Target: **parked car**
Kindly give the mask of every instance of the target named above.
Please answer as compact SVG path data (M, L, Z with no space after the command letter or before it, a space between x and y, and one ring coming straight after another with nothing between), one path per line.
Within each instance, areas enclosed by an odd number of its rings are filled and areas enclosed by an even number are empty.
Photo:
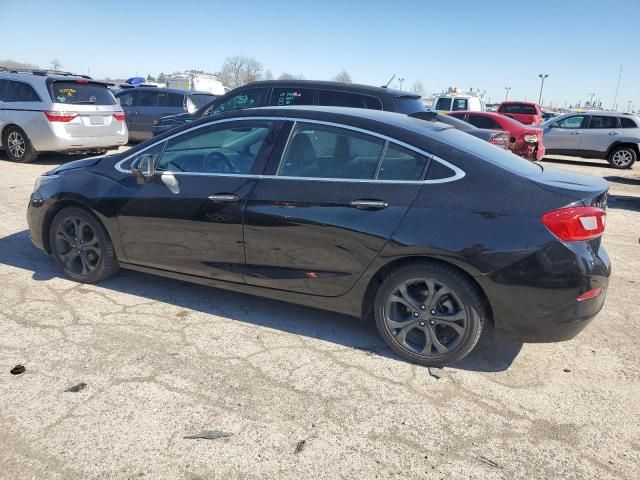
M514 153L529 160L541 160L545 153L545 148L543 140L543 130L539 128L524 125L517 121L497 113L485 112L453 112L448 116L453 116L469 123L477 127L498 130L502 130L509 133L509 149Z
M116 155L65 164L38 178L28 209L28 221L33 244L50 253L67 276L79 282L98 282L116 273L121 267L301 304L364 318L374 317L381 336L403 358L426 365L444 365L467 356L484 330L493 327L497 338L518 341L560 341L574 337L603 306L611 265L600 240L605 228L607 184L604 179L541 167L443 124L375 110L319 107L283 107L250 109L202 119Z
M217 97L207 92L189 91L175 89L151 87L137 87L117 92L116 98L124 110L131 140L141 141L153 137L154 122L167 115L185 113L193 113L209 103Z
M434 98L433 104L431 109L445 114L454 111L486 111L486 106L484 100L479 96L473 93L459 92L453 92L439 95Z
M496 129L479 128L461 119L455 117L450 114L446 115L431 111L416 112L409 115L412 117L428 121L436 121L450 125L459 130L474 136L495 145L505 149L509 149L510 139L508 132L503 131Z
M542 116L543 122L552 118L558 117L559 115L559 113L546 111L542 111Z
M628 113L608 112L596 112L571 113L549 120L542 125L547 154L557 154L602 159L606 159L612 167L620 169L631 168L638 158L640 151L640 120L637 116Z
M108 84L94 80L87 76L74 75L70 73L39 70L12 70L0 68L0 148L4 149L10 160L17 162L32 162L43 152L81 153L86 152L100 153L127 143L128 135L123 111L108 88Z
M284 81L277 80L255 82L235 89L215 100L193 114L174 115L161 118L153 128L154 135L160 134L185 123L189 123L204 116L216 115L235 110L268 106L318 105L363 108L404 113L412 113L426 110L418 95L407 92L385 88L338 82L303 80Z
M505 101L500 104L497 110L497 113L512 118L525 125L538 125L542 123L542 111L539 105L531 102Z

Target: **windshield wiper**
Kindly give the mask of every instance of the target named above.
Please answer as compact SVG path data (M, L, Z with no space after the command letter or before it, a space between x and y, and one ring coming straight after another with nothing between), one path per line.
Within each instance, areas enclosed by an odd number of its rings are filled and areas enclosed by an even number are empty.
M97 103L93 100L82 100L80 101L72 102L72 104L93 104Z

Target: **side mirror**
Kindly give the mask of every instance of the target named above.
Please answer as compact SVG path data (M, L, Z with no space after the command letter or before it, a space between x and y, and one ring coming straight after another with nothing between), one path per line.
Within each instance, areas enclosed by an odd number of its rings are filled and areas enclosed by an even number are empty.
M155 173L155 167L154 156L150 154L144 154L132 162L131 169L132 173L136 178L138 184L144 184L148 178L152 177Z

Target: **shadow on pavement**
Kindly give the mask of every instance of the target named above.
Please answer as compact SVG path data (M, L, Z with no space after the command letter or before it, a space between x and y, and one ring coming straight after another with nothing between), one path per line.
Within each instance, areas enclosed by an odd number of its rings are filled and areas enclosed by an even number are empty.
M612 168L607 162L603 160L599 160L587 161L580 157L576 157L576 160L572 159L563 159L545 156L540 162L546 163L550 163L572 165L580 165L590 167Z
M605 176L604 179L610 182L615 183L629 185L633 185L640 186L640 177L636 178L631 178L616 176Z
M123 270L117 276L100 283L99 287L170 304L251 324L317 339L389 358L399 359L382 341L373 322L366 322L347 316L259 297L212 288L127 270ZM43 281L63 276L52 258L43 254L31 244L28 230L23 230L0 239L0 263L33 272L32 280ZM495 372L507 370L520 351L522 344L498 343L485 334L472 354L451 368L475 371Z
M71 155L59 153L48 153L46 154L40 154L34 162L31 162L31 164L36 165L49 165L56 166L65 163L80 159L87 158L90 156L94 156L96 154L81 154ZM0 151L0 161L4 161L13 163L7 156L4 151Z
M640 212L640 197L617 195L613 195L609 194L607 204L608 208L617 209L622 209Z

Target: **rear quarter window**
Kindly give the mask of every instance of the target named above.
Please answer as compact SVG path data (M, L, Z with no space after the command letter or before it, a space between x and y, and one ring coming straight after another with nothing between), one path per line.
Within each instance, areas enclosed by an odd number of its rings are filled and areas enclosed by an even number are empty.
M621 117L620 120L621 128L639 128L638 121L633 119L629 117ZM0 89L1 91L1 86Z
M37 102L41 100L31 85L23 82L12 81L8 81L7 90L5 96L7 102Z
M51 84L50 89L51 98L54 103L75 104L113 105L117 103L115 98L111 92L105 85L86 83L80 83L73 81L56 81Z

